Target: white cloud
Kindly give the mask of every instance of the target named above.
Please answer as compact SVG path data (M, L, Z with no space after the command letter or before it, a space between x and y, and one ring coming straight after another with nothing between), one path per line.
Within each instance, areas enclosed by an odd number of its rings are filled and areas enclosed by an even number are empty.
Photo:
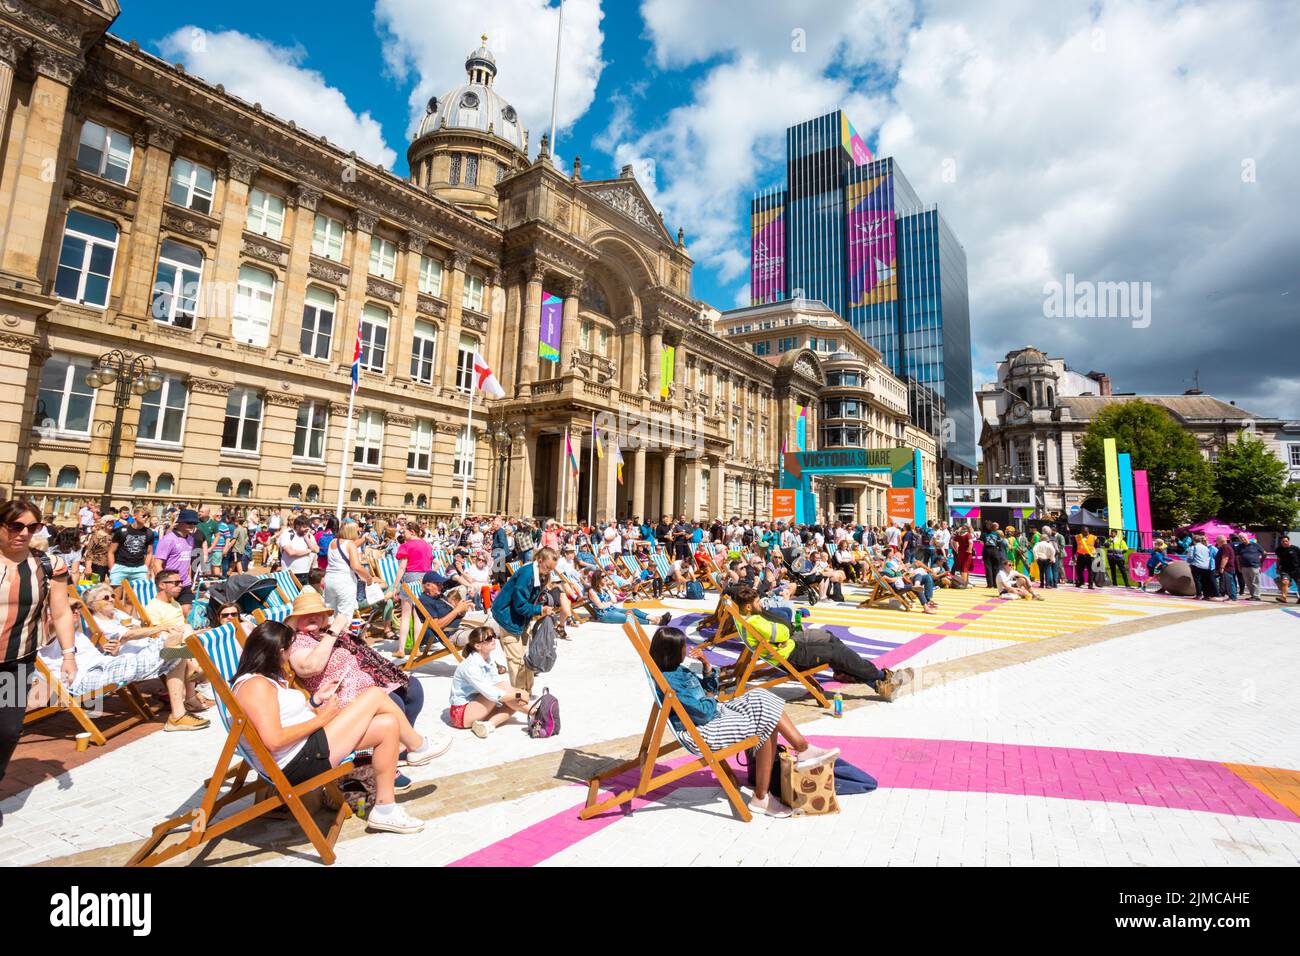
M158 41L159 53L166 59L184 64L185 69L209 82L223 84L228 91L250 102L260 102L268 112L296 122L316 135L325 135L331 142L389 169L398 156L385 142L381 126L368 112L355 113L339 90L329 85L321 73L303 66L309 55L301 46L288 49L234 30L210 32L189 24Z
M558 7L541 0L437 0L376 0L375 15L388 67L400 80L414 74L417 80L409 98L411 116L407 134L414 134L430 96L440 96L465 80L464 60L480 44L480 34L486 34L499 71L493 88L518 110L529 133L530 152L535 155L543 133L549 133ZM564 11L557 118L561 146L563 133L590 108L604 63L601 58L603 35L599 26L603 16L599 0L566 0Z

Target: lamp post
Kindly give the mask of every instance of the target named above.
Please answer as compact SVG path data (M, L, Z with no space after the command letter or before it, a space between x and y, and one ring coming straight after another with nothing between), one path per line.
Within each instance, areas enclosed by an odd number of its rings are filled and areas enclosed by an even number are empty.
M106 459L105 482L100 504L101 513L106 513L111 507L112 492L123 427L124 412L130 404L132 395L143 395L162 387L162 378L156 373L156 363L152 357L115 349L100 356L86 377L86 384L96 390L112 386L115 411Z
M523 445L525 438L525 429L517 425L513 432L509 423L503 419L490 432L490 439L497 457L497 472L496 511L509 514L508 502L513 458L513 445Z

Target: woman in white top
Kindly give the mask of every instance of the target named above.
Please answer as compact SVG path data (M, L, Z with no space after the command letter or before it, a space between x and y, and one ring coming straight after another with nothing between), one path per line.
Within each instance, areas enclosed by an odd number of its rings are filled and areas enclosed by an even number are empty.
M345 708L340 706L336 681L318 688L313 698L287 686L284 675L289 669L289 651L295 632L287 625L267 620L254 629L246 640L231 687L241 707L288 781L295 786L331 769L357 750L370 749L375 773L376 803L367 820L368 828L400 833L418 833L425 824L396 805L394 788L400 747L399 728L403 713L383 689L368 687ZM438 751L427 736L419 749L408 751L407 764L417 766L431 761Z
M499 653L496 633L490 627L476 627L470 633L463 651L464 658L453 674L450 698L450 722L458 729L471 729L476 736L485 738L515 713L527 714L530 705L528 692L510 686L506 666Z
M322 596L325 604L336 613L330 628L337 633L348 627L358 607L358 579L365 584L371 584L372 574L363 559L359 540L359 527L354 521L348 521L343 524L336 537L328 546L326 571L322 582Z

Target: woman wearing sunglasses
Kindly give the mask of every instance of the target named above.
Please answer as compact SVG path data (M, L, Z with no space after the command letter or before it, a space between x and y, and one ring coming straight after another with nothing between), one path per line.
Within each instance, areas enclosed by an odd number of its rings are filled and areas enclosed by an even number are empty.
M37 556L30 547L32 535L43 527L40 509L27 500L0 501L0 686L14 690L0 695L0 777L2 781L20 735L30 681L35 672L33 663L38 649L47 639L45 619L47 614L60 648L60 661L57 667L65 685L73 682L77 675L74 620L67 592L67 568L61 561Z

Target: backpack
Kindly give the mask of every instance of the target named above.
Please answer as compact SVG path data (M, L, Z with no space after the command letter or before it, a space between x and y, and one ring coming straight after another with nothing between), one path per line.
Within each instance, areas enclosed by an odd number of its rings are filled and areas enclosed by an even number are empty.
M530 737L536 739L548 738L559 734L561 725L558 699L549 692L549 688L544 688L542 695L530 707L528 718L528 732Z
M547 616L542 618L534 625L523 660L524 666L534 673L545 673L554 667L557 657L556 628L553 616Z
M689 600L700 600L704 598L704 591L701 583L693 580L687 582L685 592L685 598Z

